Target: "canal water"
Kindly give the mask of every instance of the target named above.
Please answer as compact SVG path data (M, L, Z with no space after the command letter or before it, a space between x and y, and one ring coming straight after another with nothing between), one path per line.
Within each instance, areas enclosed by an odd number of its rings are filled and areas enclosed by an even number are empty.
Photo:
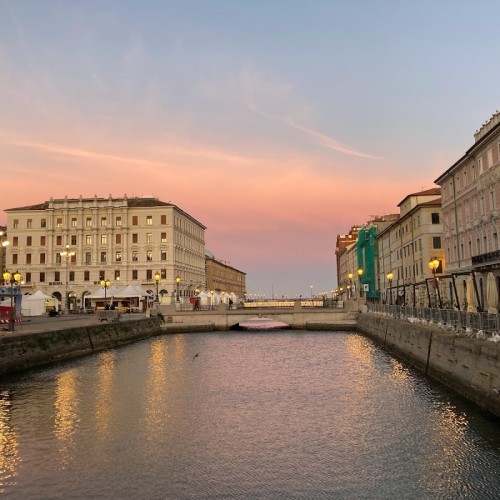
M162 336L15 377L0 379L0 494L8 498L227 499L417 499L500 498L500 427L497 421L389 355L365 337L355 333L286 331L278 333L220 333Z

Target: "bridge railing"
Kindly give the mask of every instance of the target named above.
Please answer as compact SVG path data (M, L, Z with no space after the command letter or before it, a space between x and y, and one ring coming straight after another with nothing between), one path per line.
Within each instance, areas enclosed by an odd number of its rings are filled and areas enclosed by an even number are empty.
M230 305L226 304L201 304L195 305L189 302L176 302L176 311L188 312L189 311L207 311L226 310L249 309L253 310L280 309L292 309L296 307L296 302L300 302L300 307L310 309L321 309L325 308L344 309L344 301L324 300L303 300L298 301L286 300L250 301L238 303L234 303Z
M367 303L368 311L373 313L380 314L412 322L424 322L437 324L442 326L443 328L479 338L492 338L500 335L500 314L492 314L485 312L470 312L447 309L414 307L406 306L387 305L374 303Z

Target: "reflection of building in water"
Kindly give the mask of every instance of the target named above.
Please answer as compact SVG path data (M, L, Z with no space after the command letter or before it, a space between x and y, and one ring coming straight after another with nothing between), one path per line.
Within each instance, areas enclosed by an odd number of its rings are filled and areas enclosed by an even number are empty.
M112 392L116 366L116 351L107 351L99 354L99 360L98 377L96 391L96 411L95 415L98 437L105 438L109 435L110 425L112 416L111 413L113 397Z
M165 338L157 338L151 344L151 354L149 358L149 369L146 389L147 395L145 421L147 426L149 435L154 434L154 430L161 428L161 423L168 414L167 404L169 388L168 389L167 367L167 353L168 343Z
M11 396L10 391L2 391L0 394L0 494L5 493L8 487L16 484L15 479L18 465L20 461L17 437L11 422L12 417Z
M78 410L78 403L76 381L77 383L77 370L74 369L63 372L57 377L56 384L54 426L54 432L60 444L59 450L61 455L61 461L66 464L71 457L74 444L73 438L78 426L79 419Z

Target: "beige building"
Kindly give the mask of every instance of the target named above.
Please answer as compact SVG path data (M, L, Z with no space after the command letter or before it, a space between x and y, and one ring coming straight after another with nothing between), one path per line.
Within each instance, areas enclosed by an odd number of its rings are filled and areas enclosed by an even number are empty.
M233 293L242 298L246 295L246 273L238 270L227 263L215 259L215 257L208 250L205 257L206 275L206 290L211 291Z
M71 310L84 305L84 297L99 288L101 280L107 280L120 287L130 284L139 284L154 294L158 285L159 294L173 296L177 289L181 297L193 295L195 289L205 285L205 226L176 206L153 197L113 198L103 198L51 199L41 204L5 210L8 217L7 228L10 244L7 248L6 267L10 270L17 270L22 274L24 283L23 288L24 293L40 289L47 294L62 298L69 296ZM157 285L154 277L157 272L160 278Z
M500 227L500 210L499 206L500 194L500 114L498 110L474 135L475 142L462 157L440 176L435 182L442 187L442 204L444 228L443 235L448 271L454 273L474 273L478 289L474 306L486 311L486 280L488 273L492 272L498 287L500 279L500 256L498 235ZM465 287L465 275L460 275L460 288Z
M432 278L434 274L429 267L430 260L435 258L440 262L436 270L437 277L443 273L445 268L445 262L442 238L441 203L441 191L438 187L423 191L409 194L399 203L400 213L398 220L378 234L378 267L377 272L379 289L383 300L394 303L398 296L410 295L415 292L414 288L404 286L425 282L426 278ZM426 300L426 288L422 286L419 298L423 306ZM389 287L394 287L392 301L389 301L387 296ZM392 280L388 279L389 274L392 273Z

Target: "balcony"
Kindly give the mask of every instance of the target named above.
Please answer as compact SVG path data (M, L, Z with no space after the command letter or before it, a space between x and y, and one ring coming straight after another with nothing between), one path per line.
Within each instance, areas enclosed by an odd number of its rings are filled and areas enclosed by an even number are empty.
M500 263L500 249L495 251L486 253L475 256L472 256L472 265L475 266L488 265Z

